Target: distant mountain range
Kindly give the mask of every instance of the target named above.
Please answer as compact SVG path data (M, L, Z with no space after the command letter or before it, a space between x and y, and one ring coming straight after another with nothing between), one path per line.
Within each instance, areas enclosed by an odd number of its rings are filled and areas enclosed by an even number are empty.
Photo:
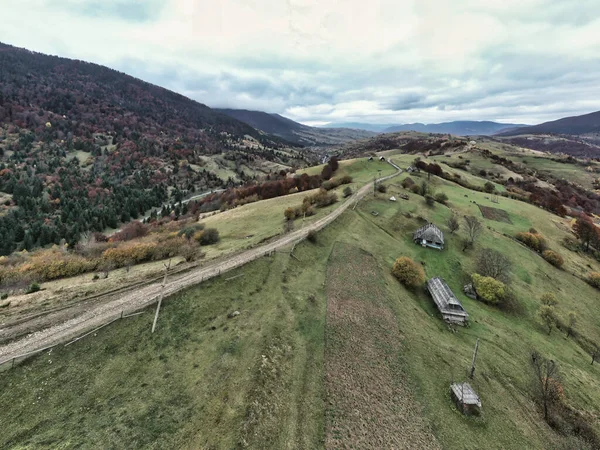
M431 124L416 123L395 125L391 124L383 124L377 125L362 123L345 123L327 124L327 126L345 127L346 126L377 132L384 133L404 131L412 131L428 133L450 134L462 136L469 135L490 135L495 134L501 131L526 126L522 124L510 124L487 121L455 121L443 123Z
M239 109L215 109L215 111L225 114L249 125L254 128L262 131L271 135L277 136L287 141L295 144L311 146L312 145L335 145L344 143L353 140L367 138L372 136L376 133L366 130L341 127L339 128L328 128L312 127L301 124L278 114L273 114L260 111L256 111Z
M454 121L442 123L432 124L413 123L389 127L383 131L387 132L412 131L431 133L451 134L460 136L471 135L490 135L495 134L503 130L526 126L521 124L510 124L487 121Z
M373 124L358 122L336 122L334 123L330 123L320 126L320 128L344 128L357 129L369 131L377 133L381 133L386 131L389 127L397 126L394 124Z
M504 136L512 136L526 134L558 134L575 135L579 136L589 134L596 134L600 133L600 111L578 116L573 116L543 123L538 125L522 127L505 131L498 134Z

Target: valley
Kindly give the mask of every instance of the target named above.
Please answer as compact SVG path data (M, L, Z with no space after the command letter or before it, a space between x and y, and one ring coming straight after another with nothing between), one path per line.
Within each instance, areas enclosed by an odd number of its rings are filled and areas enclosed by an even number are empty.
M136 62L134 72L161 83L160 87L106 66L36 52L0 43L0 421L0 448L249 449L497 449L590 450L600 448L600 131L600 111L548 121L556 111L577 111L594 105L591 87L584 102L558 100L543 106L536 87L535 100L491 82L495 106L482 94L481 60L457 61L471 70L468 81L450 70L431 87L407 86L413 73L367 62L351 71L347 54L333 71L334 54L327 64L292 64L279 72L256 56L222 38L205 60L180 43L169 49L156 43L145 50L169 52L150 72ZM315 43L323 44L337 19L326 10L327 19L310 22L326 31ZM139 31L157 18L148 14L123 46L143 45ZM281 54L313 55L318 45L303 48L299 38ZM215 30L194 25L194 41L208 42ZM485 78L509 76L503 63L484 71ZM234 34L247 32L255 18L246 11ZM352 37L346 50L360 59L362 43ZM234 49L245 54L238 66L225 64ZM436 71L416 63L423 83ZM131 67L132 60L114 58L112 67ZM203 62L210 67L210 75L197 73ZM377 87L392 72L393 85ZM114 14L107 2L99 17ZM176 70L166 64L179 58L185 53ZM432 57L428 44L418 51ZM170 34L153 32L166 42Z
M594 428L594 415L600 400L594 393L598 366L590 364L588 342L600 341L596 290L582 280L589 269L600 270L600 265L585 254L564 249L559 243L571 235L568 221L524 202L503 197L494 205L485 192L474 191L438 177L406 172L385 182L387 193L368 194L353 208L346 209L311 242L306 240L283 252L278 251L171 296L164 304L156 334L149 333L153 311L117 322L69 346L58 345L2 374L1 403L16 405L24 412L16 422L7 409L0 413L10 432L3 437L3 445L51 446L60 441L75 446L94 444L136 446L301 448L346 445L385 445L386 439L427 448L546 448L557 441L574 446L579 438L558 433L546 425L531 392L530 352L536 350L559 361L565 402ZM390 273L393 261L404 254L421 263L428 277L443 276L472 317L469 328L450 328L441 321L429 296L420 290L407 290ZM510 282L519 306L507 311L466 297L461 291L482 248L494 248L510 259ZM465 419L452 405L447 389L451 380L464 378L476 338L482 340L477 372L472 382L483 400L482 416ZM556 294L560 316L575 309L578 319L576 336L567 337L563 329L548 334L536 316L541 296L550 291ZM555 268L511 237L516 233L533 227L546 237L551 247L566 258L562 269ZM462 251L463 229L451 234L445 224L452 212L478 216L485 226L473 250ZM380 402L380 390L402 399L402 417L387 423L377 408L364 410L357 417L349 394L370 406ZM423 222L436 222L446 234L447 244L443 252L416 246L411 233ZM422 196L400 186L409 177L447 195L447 204L426 205ZM343 346L355 342L371 356L358 357L350 373L339 365L349 357ZM489 205L507 212L511 223L482 218L478 205ZM391 150L385 156L404 168L415 156ZM370 381L359 381L370 374L390 377L373 392ZM408 195L408 200L389 201L391 196ZM351 266L362 275L353 281ZM359 337L364 332L374 340L370 343ZM60 394L60 407L49 413ZM378 432L358 432L367 425ZM58 388L69 384L69 394ZM385 316L385 328L377 324ZM246 207L260 207L261 201Z

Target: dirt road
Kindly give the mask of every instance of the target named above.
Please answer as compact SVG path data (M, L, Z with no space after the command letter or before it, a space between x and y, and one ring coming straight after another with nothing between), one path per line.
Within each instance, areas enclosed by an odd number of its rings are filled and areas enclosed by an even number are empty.
M102 304L93 305L78 316L39 331L30 334L22 338L4 345L0 347L0 365L18 356L67 341L83 334L88 331L107 323L119 317L122 313L129 314L145 308L158 300L161 289L161 282L155 282ZM369 193L373 187L373 182L364 186L331 213L315 222L299 230L289 233L270 243L239 253L227 259L168 280L165 289L165 297L214 277L283 248L305 239L309 232L319 230L326 226L337 218L349 207ZM398 171L392 175L378 179L377 183L401 174L401 168L390 162Z

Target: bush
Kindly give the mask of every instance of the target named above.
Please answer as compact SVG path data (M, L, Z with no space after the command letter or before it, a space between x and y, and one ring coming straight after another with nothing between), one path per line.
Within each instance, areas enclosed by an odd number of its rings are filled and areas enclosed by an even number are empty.
M425 274L422 266L416 263L410 257L400 257L395 262L392 269L392 274L402 283L409 288L415 288L422 284L425 280Z
M337 202L337 195L332 192L328 192L324 189L320 189L317 193L307 196L303 200L303 204L302 208L307 210L310 205L315 205L318 207L325 207Z
M40 286L38 283L34 282L35 283L31 283L25 293L27 294L34 293L40 291Z
M442 193L437 193L434 197L436 202L443 204L446 204L447 200L448 202L448 197L445 193L441 192Z
M385 193L387 192L387 188L386 185L380 183L378 184L377 185L377 191L381 193Z
M490 193L494 192L495 191L495 187L494 184L488 181L484 184L484 188L485 192Z
M352 177L348 175L335 179L331 179L323 182L321 186L324 189L328 191L332 189L336 188L341 185L348 184L352 182Z
M600 272L591 272L588 276L587 280L589 284L598 289L600 289Z
M8 293L4 293L0 296L0 300L4 300L8 298L9 294Z
M407 189L416 184L415 183L410 177L407 177L407 178L403 180L401 184L403 188Z
M216 243L219 242L220 238L218 230L214 228L208 228L204 230L199 242L200 242L200 245L211 245Z
M554 251L550 250L545 250L542 254L543 258L548 262L554 266L558 268L562 267L564 263L564 260L561 255Z
M497 305L504 300L507 290L505 284L491 277L486 277L475 273L472 276L473 285L478 296L482 298L486 302Z
M558 301L553 293L546 293L541 296L540 300L543 305L550 306L556 306L558 303Z
M123 267L131 262L137 263L136 264L152 260L156 244L148 243L130 243L132 244L123 245L114 248L110 248L105 251L102 256L105 261L112 263L117 267ZM184 242L181 238L180 241Z
M435 203L434 197L430 196L432 195L427 194L426 196L425 194L425 201L428 206L433 206Z
M411 184L409 188L413 193L418 194L420 195L421 191L421 188L416 184Z
M296 217L296 212L294 208L290 207L288 207L284 212L284 216L286 220L294 220Z
M314 230L310 230L307 235L307 240L312 243L316 243L317 241L317 232Z
M345 187L343 193L344 198L346 198L352 195L352 189L349 187Z
M543 252L546 248L546 241L544 237L538 233L524 232L520 232L515 235L517 240L518 240L530 248L537 252Z

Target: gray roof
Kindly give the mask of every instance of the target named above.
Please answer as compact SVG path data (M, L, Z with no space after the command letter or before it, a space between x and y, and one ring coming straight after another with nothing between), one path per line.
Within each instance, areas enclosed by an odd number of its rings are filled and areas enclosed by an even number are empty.
M444 238L443 233L438 227L431 223L429 223L424 226L416 230L413 236L414 241L418 239L420 240L424 239L430 241L442 244L444 244Z
M434 277L427 281L427 288L433 298L436 305L446 320L456 320L463 321L468 318L468 315L461 304L444 280L438 277Z
M481 408L481 401L479 397L470 384L465 382L460 384L456 383L451 385L452 390L457 399L466 405L476 405Z

